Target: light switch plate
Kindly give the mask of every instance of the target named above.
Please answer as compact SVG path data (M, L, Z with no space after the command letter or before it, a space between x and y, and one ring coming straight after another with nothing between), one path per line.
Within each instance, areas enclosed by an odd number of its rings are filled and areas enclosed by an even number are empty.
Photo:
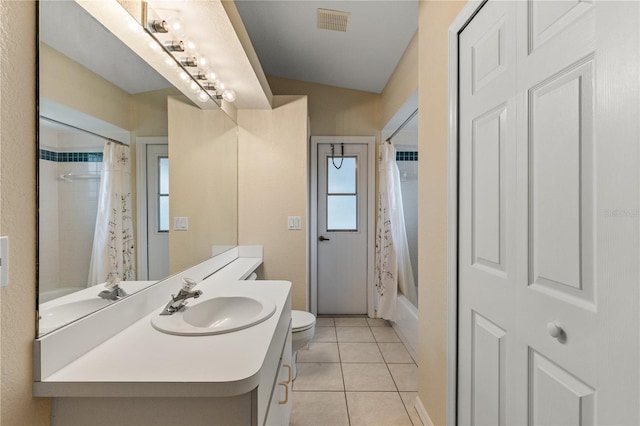
M300 230L301 228L301 217L299 216L288 216L288 230Z
M188 217L174 217L174 230L177 231L184 231L188 230Z
M0 287L8 286L8 279L9 257L9 238L5 236L6 237L0 237Z

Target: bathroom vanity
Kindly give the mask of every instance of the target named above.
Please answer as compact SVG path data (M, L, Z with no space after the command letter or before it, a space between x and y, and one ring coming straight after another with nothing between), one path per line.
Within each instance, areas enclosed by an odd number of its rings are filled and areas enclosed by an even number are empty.
M275 425L288 424L291 407L291 283L284 281L240 281L251 273L262 261L256 257L236 257L227 253L224 260L214 258L76 322L38 339L35 346L36 357L34 395L52 397L52 425L201 425ZM203 335L175 335L159 331L152 326L152 317L159 315L171 295L179 288L181 279L190 275L200 281L202 274L209 275L211 270L217 271L196 286L204 293L196 300L190 300L186 309L208 301L214 297L243 297L275 303L275 312L262 322L247 328L221 334ZM81 343L88 321L94 326L111 330L112 335L85 351ZM114 329L118 323L118 313L128 302L130 309L147 309L141 317L119 330Z

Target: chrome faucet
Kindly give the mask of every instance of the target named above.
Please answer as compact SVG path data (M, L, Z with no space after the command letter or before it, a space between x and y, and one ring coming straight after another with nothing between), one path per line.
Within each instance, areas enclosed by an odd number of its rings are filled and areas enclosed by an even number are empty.
M171 300L165 307L163 311L160 315L171 315L180 310L188 303L187 300L191 298L199 298L202 294L202 290L191 290L198 284L195 280L188 278L183 278L183 286L177 295L172 295Z
M110 289L101 291L98 295L100 297L104 299L113 301L117 300L121 297L124 297L128 295L125 291L116 284L115 286Z
M120 279L115 273L110 273L104 286L107 289L102 291L97 295L101 298L108 300L114 301L121 297L124 297L128 295L123 289L119 287Z

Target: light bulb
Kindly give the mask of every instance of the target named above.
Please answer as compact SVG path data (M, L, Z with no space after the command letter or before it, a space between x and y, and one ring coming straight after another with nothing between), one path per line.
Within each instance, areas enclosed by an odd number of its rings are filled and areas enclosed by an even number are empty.
M222 95L223 99L228 102L234 102L236 99L236 95L235 91L231 90L232 89L227 89L226 91L225 89Z
M181 81L186 82L190 79L189 74L187 73L183 70L179 70L178 74Z
M177 65L175 61L171 56L167 56L164 61L167 66L172 69L174 69L178 66Z
M212 82L213 82L216 80L217 76L217 74L212 70L210 69L205 71L206 79Z
M200 90L197 95L197 99L202 102L207 102L210 98L208 94L203 90Z
M158 52L160 51L160 47L156 41L154 40L153 40L149 42L149 46L154 52Z
M225 90L226 88L226 84L223 82L219 80L215 80L217 81L214 81L214 86L215 84L216 90L217 90L221 92Z
M193 93L198 93L199 89L200 91L200 87L195 81L191 81L189 84L189 90Z
M201 67L206 68L208 65L208 59L204 56L199 56L198 59L198 65Z
M194 54L197 49L197 45L193 40L189 39L185 41L185 46L187 50L193 54Z
M167 20L168 28L169 31L175 35L181 38L184 34L184 25L182 21L178 18L177 17L173 17L173 18Z
M135 22L130 22L128 25L129 30L137 34L143 34L143 32L142 28L139 23L134 21Z

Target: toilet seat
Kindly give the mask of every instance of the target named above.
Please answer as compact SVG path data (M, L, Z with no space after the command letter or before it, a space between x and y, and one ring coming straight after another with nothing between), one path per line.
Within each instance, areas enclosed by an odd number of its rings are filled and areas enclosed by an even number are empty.
M314 327L316 319L314 315L308 312L295 310L292 310L291 314L292 316L292 333L300 332L308 330L313 327Z

